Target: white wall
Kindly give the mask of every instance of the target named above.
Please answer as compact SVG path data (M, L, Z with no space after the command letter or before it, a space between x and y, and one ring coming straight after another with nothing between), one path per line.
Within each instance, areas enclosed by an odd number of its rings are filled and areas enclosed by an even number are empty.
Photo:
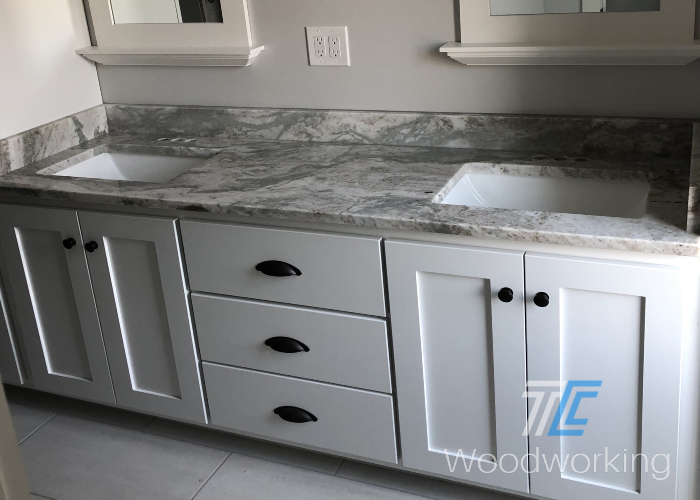
M74 53L75 49L90 45L83 7L81 0L0 0L0 139L7 137L102 103L99 85L94 65Z
M98 67L105 102L143 104L185 104L259 107L278 107L459 112L629 116L650 117L700 118L700 62L680 67L465 67L438 53L438 46L456 39L455 0L249 0L254 39L267 48L252 66L245 68L210 68ZM352 64L350 68L308 67L304 26L349 25Z

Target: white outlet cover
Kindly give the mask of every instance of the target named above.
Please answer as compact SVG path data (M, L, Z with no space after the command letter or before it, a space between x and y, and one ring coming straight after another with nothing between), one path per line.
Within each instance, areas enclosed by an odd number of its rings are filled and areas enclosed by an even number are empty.
M348 29L347 27L307 27L306 30L309 61L310 66L318 66L335 67L350 66L350 59ZM322 36L325 43L325 57L320 57L317 53L315 39ZM337 39L339 43L333 43ZM336 39L333 37L340 37Z

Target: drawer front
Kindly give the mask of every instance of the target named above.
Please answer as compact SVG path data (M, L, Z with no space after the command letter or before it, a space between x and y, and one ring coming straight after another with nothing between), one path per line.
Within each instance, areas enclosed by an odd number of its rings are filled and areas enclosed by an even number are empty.
M391 393L391 381L386 324L384 320L244 300L193 294L192 300L202 360L381 392ZM291 353L278 351L293 350L304 347L309 350ZM272 346L264 344L269 339L278 339L270 342Z
M181 225L191 290L329 309L376 316L385 316L384 292L380 239L272 229L225 224L182 221ZM273 277L256 270L256 265L269 261L280 261L295 267L301 272L300 276Z
M203 368L212 421L214 425L286 442L310 446L316 448L394 464L397 460L392 396L385 395L235 368L203 363ZM273 411L281 407L291 407L300 408L314 415L318 421L303 423L292 423L284 420Z

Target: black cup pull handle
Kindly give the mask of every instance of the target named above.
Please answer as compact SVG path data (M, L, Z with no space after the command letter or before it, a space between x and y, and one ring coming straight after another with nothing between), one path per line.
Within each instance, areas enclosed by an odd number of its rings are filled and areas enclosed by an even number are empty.
M85 250L90 253L91 253L98 249L99 245L94 241L90 241L84 245Z
M68 239L64 239L62 243L63 243L64 248L69 249L71 249L76 246L77 243L75 239L73 238L66 238Z
M274 337L266 340L264 344L273 350L282 353L292 354L293 353L309 352L310 350L308 346L301 342L292 338L286 337Z
M318 418L309 412L300 408L289 406L283 406L275 409L274 413L287 422L296 423L318 422Z
M279 261L266 261L259 264L255 267L256 270L268 276L276 277L280 277L301 276L302 274L300 270L291 264Z
M543 292L540 292L535 295L534 300L535 305L536 305L541 308L544 308L548 306L550 302L550 298L548 294Z

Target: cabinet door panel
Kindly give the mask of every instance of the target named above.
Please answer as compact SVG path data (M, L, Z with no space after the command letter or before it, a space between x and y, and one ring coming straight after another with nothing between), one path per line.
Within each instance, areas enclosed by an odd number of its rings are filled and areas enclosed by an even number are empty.
M9 280L17 308L18 321L25 342L34 388L104 402L114 403L108 366L84 253L82 247L76 211L4 206L0 208L0 232ZM73 248L65 249L62 241L71 237L77 242Z
M524 492L528 491L528 475L519 467L512 473L502 472L515 468L513 454L519 459L527 454L527 441L523 434L527 418L526 402L523 398L526 377L525 352L523 253L451 246L389 241L386 245L387 265L403 463L407 468ZM506 303L497 298L498 291L506 287L513 291L513 301Z
M550 462L555 454L563 465L549 472L544 468L531 476L532 493L544 496L582 500L594 497L603 500L674 498L677 446L682 326L682 285L678 269L656 266L528 254L526 258L527 290L528 364L530 391L540 391L538 382L558 382L558 395L546 395L538 405L536 397L531 400L531 418L530 449L539 451ZM666 461L662 456L671 456L668 478L655 480L652 465L661 470ZM547 307L537 307L531 298L538 292L546 292L551 300ZM551 400L549 414L544 404Z
M117 403L122 406L157 414L197 422L206 422L200 375L182 263L175 219L124 216L81 212L79 216L86 241L98 242L98 249L87 255L113 379Z

